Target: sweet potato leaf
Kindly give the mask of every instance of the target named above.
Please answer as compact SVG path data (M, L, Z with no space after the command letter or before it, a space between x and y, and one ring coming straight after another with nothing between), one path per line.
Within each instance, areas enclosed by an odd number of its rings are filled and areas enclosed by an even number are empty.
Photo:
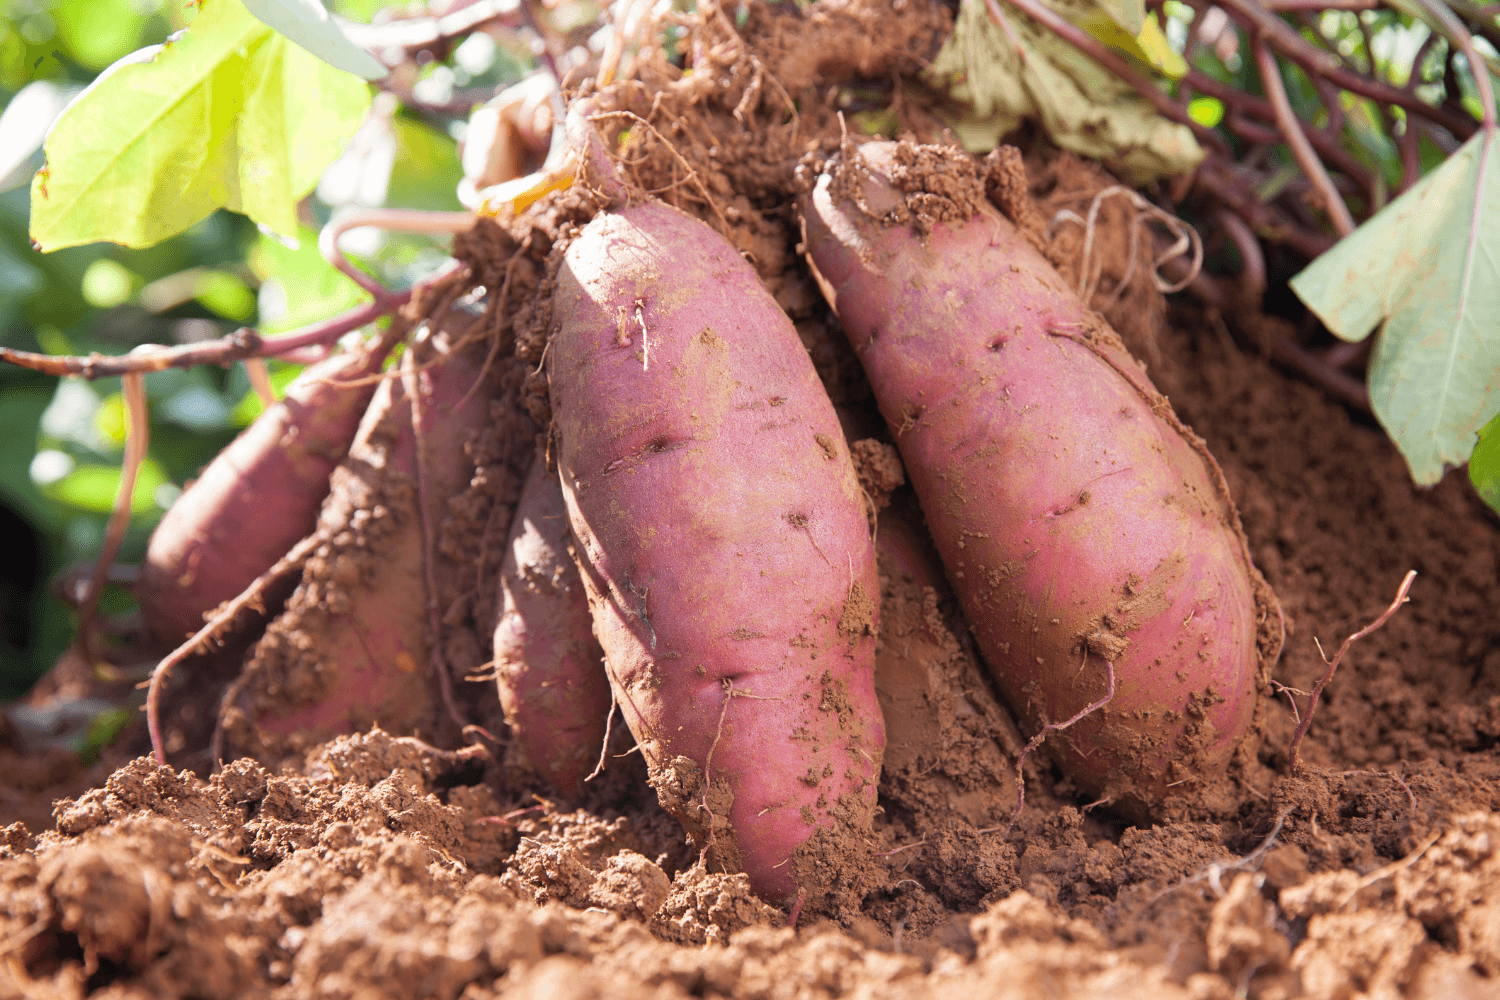
M367 299L367 294L349 278L324 260L318 250L318 232L310 227L301 229L299 243L289 247L276 238L263 235L250 254L249 263L252 270L261 281L259 329L268 333L282 332L322 320L354 307Z
M1448 467L1468 460L1478 428L1500 409L1500 161L1500 137L1482 129L1442 164L1293 278L1290 286L1337 337L1358 342L1384 322L1370 362L1369 385L1373 411L1406 458L1414 481L1425 486L1435 483Z
M1470 458L1469 473L1472 484L1483 499L1500 514L1500 412L1479 432L1479 442Z
M357 77L333 68L252 17L239 0L205 0L191 27L166 45L129 55L82 93L56 121L45 145L47 162L32 184L31 238L43 251L104 240L140 247L153 244L188 228L221 206L239 211L282 234L297 233L296 206L359 124L369 100L368 86Z
M1124 82L1066 42L1011 7L1005 15L1025 55L1024 62L1002 28L989 19L983 0L965 0L958 11L953 32L927 70L924 79L954 102L941 113L970 152L991 149L1026 117L1038 118L1054 143L1081 155L1106 160L1132 184L1142 184L1159 177L1183 173L1200 163L1204 153L1188 128L1163 118ZM1042 0L1075 24L1114 27L1114 22L1089 0ZM1149 62L1153 59L1121 28L1115 34L1136 46L1129 54Z
M247 9L259 20L278 31L309 52L335 67L368 80L377 80L389 74L387 68L371 55L348 39L320 0L243 0Z
M1097 0L1097 6L1107 13L1111 19L1132 37L1139 35L1143 28L1146 16L1144 0Z

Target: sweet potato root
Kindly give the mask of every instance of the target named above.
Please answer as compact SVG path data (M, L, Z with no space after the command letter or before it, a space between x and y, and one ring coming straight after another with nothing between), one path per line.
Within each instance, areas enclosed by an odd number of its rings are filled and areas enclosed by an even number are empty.
M762 897L780 902L803 891L811 908L831 906L857 871L871 818L884 739L872 672L878 594L873 549L855 474L832 407L789 321L732 246L701 223L657 202L597 217L567 249L559 272L548 366L561 478L609 676L663 805L680 819L715 864L745 871Z
M555 474L549 473L545 456L539 454L533 463L513 519L506 555L500 571L500 592L493 648L499 698L509 724L529 764L559 789L572 795L601 751L611 699L599 645L593 636L587 595L570 551L571 532L561 487Z
M1085 309L1049 265L1007 221L986 205L969 160L910 144L872 143L844 150L841 162L820 179L804 210L808 255L864 366L979 644L1007 699L1033 733L1100 699L1112 668L1119 686L1111 702L1048 741L1068 774L1088 793L1109 796L1125 809L1148 809L1168 794L1190 791L1193 776L1222 770L1253 717L1266 659L1280 644L1274 598L1251 563L1222 475L1199 439L1183 426L1101 318ZM924 176L924 157L942 161Z
M145 624L156 642L169 650L204 626L204 614L238 595L316 526L318 511L329 491L329 475L345 456L376 385L344 386L379 371L389 345L384 343L369 349L339 354L308 367L292 384L283 399L265 411L209 464L166 513L152 535L136 589Z
M398 378L382 381L344 461L332 474L332 491L320 514L318 530L326 540L308 561L301 584L255 648L240 685L242 694L227 720L233 742L253 751L286 739L305 745L377 723L393 733L430 732L438 710L427 631L424 537L418 495L418 459L409 398ZM490 397L482 390L473 392L482 368L485 350L477 344L420 375L427 384L423 401L426 486L431 496L444 499L460 492L474 471L464 443L486 414Z

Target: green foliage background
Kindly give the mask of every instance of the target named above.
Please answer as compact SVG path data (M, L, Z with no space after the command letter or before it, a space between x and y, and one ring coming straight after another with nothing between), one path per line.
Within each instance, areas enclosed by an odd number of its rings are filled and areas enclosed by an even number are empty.
M331 210L313 197L301 204L301 247L289 248L244 217L221 210L177 236L143 250L96 243L39 255L28 242L30 176L41 164L40 152L0 184L0 345L54 354L123 353L139 344L221 336L243 323L283 329L326 316L361 301L361 294L317 256L315 234ZM21 695L51 665L73 635L73 614L48 586L61 570L95 558L118 481L124 438L124 411L118 380L64 381L0 364L0 534L10 555L0 579L0 702ZM112 62L139 48L161 42L188 22L194 10L180 0L0 0L0 108L35 80L81 88ZM133 501L134 517L119 562L137 563L152 529L179 489L261 409L242 366L155 373L146 378L151 407L151 450ZM457 152L452 137L402 110L394 122L399 151L390 185L392 202L456 210ZM402 285L437 253L427 240L388 238L365 263L392 285ZM329 5L348 17L367 20L384 3L353 0ZM106 613L129 613L133 604L125 587L106 594ZM296 367L272 363L272 380L283 385L296 375ZM267 281L283 315L262 317ZM520 65L508 62L495 69L501 78L519 73ZM37 564L27 569L34 539Z

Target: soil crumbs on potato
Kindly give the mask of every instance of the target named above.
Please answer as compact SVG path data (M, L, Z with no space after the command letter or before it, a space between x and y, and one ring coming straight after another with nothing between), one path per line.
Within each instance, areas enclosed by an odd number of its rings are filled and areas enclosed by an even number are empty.
M1025 742L994 693L938 566L882 550L877 685L889 732L872 857L856 910L790 927L737 876L708 871L654 795L628 735L617 726L604 771L575 802L559 802L517 768L506 744L460 753L372 730L279 762L233 761L208 780L137 758L84 773L54 758L0 748L0 997L899 997L1326 998L1495 996L1500 982L1500 525L1456 473L1428 492L1411 487L1399 456L1378 430L1214 332L1218 319L1181 304L1170 314L1145 276L1150 254L1124 198L1100 198L1090 260L1077 222L1113 182L1098 166L1032 148L989 172L993 201L1025 193L1047 256L1116 328L1224 468L1256 560L1284 604L1289 636L1256 732L1227 776L1154 826L1127 826L1077 794L1040 753L1026 758L1027 805L1014 824L1016 756ZM853 442L863 444L880 531L921 536L921 518L853 355L796 254L797 162L837 152L841 95L828 81L887 80L916 68L945 30L943 10L909 0L824 2L807 9L752 5L743 25L709 9L700 28L705 71L617 84L606 100L656 123L658 133L632 129L626 150L633 181L727 232L793 318ZM455 293L433 313L491 325L513 352L510 404L546 426L545 384L531 377L545 344L549 255L592 210L585 194L567 193L521 219L483 224L457 247L486 296L467 304ZM1328 648L1378 615L1410 568L1420 572L1408 606L1353 649L1326 694L1303 752L1313 773L1289 779L1285 752L1307 692L1324 669L1313 638ZM476 447L481 475L453 508L453 552L505 538L503 515L522 471ZM484 618L497 551L487 551L455 617L457 629ZM492 682L461 685L472 718L497 721ZM1250 344L1273 319L1249 308L1221 318ZM942 136L911 100L901 118L919 140ZM667 141L697 173L691 184Z

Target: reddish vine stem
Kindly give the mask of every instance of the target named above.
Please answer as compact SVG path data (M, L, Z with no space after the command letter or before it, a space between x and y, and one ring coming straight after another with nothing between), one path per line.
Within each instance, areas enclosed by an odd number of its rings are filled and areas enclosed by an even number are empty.
M1341 238L1354 231L1355 225L1351 214L1309 141L1290 104L1275 56L1260 36L1253 40L1253 48L1263 87L1273 107L1280 131L1298 166L1320 194L1324 208Z
M1497 126L1497 114L1487 64L1475 47L1472 36L1462 23L1445 5L1434 0L1414 0L1440 26L1444 34L1464 55L1475 84L1482 111L1482 124L1486 131L1493 133Z
M490 24L515 26L520 22L513 0L460 0L450 6L442 16L397 19L383 24L370 25L351 21L342 21L340 27L351 41L380 58L383 53L399 49L402 59L409 58L416 53L444 46L453 39L468 35L480 28Z
M1183 79L1206 95L1216 98L1237 111L1280 126L1279 116L1272 102L1243 92L1214 79L1196 68L1190 68ZM1318 154L1369 191L1373 189L1374 181L1373 175L1341 145L1337 137L1319 129L1312 129L1307 138L1317 150ZM1226 127L1248 141L1269 144L1283 141L1281 129L1263 129L1236 116L1226 116Z
M1300 757L1300 746L1310 726L1322 692L1332 678L1351 644L1383 626L1408 599L1407 595L1416 575L1416 570L1410 570L1405 576L1399 587L1395 598L1383 613L1370 624L1346 638L1330 661L1318 648L1328 668L1314 687L1309 699L1307 707L1289 745L1290 772L1295 776L1304 773Z
M251 328L244 328L217 340L177 346L144 345L125 355L54 356L0 347L0 360L53 376L80 376L88 380L209 364L225 365L248 358L278 357L309 347L330 345L344 335L400 308L408 302L420 284L412 287L287 334L268 337Z
M1249 32L1263 36L1271 47L1299 65L1310 74L1322 76L1336 87L1378 102L1396 105L1423 116L1447 129L1460 139L1469 137L1475 129L1472 119L1426 103L1414 95L1388 84L1362 76L1343 67L1336 55L1321 51L1273 13L1254 0L1224 0L1221 6Z
M365 227L376 227L390 231L433 235L461 233L473 227L474 219L469 212L374 208L362 208L339 212L319 233L319 251L324 259L372 295L378 304L394 294L377 280L347 258L337 242L343 234L353 229Z
M78 630L79 645L87 662L94 664L98 658L92 635L93 623L109 572L129 526L135 487L139 470L148 452L150 432L144 381L140 373L129 373L122 380L122 393L126 404L127 422L126 445L120 482L108 523L104 545L89 580L81 602L81 615Z
M1113 661L1106 661L1107 675L1107 691L1103 697L1086 706L1073 716L1062 723L1048 723L1029 741L1016 759L1017 804L1010 820L1006 827L1004 835L1007 839L1019 819L1024 808L1025 796L1025 781L1022 767L1027 756L1039 746L1049 732L1065 730L1089 715L1104 708L1116 694L1116 675ZM1085 665L1088 654L1084 651ZM993 828L979 832L992 832Z
M324 539L315 531L296 545L274 565L254 581L238 596L220 607L198 632L158 663L151 676L142 686L147 687L146 712L148 729L155 757L160 764L167 765L161 719L161 699L165 682L172 669L229 628L241 610L257 603L268 586L288 573L299 570L313 551ZM216 760L218 754L216 746L213 751Z

